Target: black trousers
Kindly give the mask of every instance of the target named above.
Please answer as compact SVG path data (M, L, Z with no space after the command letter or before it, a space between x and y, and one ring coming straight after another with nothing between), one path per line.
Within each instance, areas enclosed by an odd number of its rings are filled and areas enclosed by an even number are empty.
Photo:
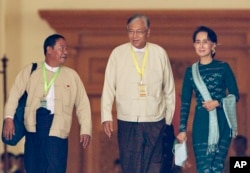
M66 173L67 160L68 146L68 139L63 139L56 137L48 136L49 132L53 119L53 115L47 110L43 108L38 108L36 117L37 117L36 133L27 133L26 137L25 146L25 156L24 158L26 173Z
M129 122L118 120L118 142L120 154L121 164L123 173L163 173L170 172L172 167L173 157L172 151L173 143L175 138L174 135L173 126L169 126L165 124L165 119L158 122L139 122L141 123L133 122Z

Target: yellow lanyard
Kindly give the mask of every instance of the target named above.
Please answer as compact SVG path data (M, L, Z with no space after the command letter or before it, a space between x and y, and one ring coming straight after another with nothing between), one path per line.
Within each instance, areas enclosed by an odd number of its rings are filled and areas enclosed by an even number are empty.
M142 64L141 68L139 67L135 52L133 49L132 45L131 48L131 52L133 59L136 69L140 76L142 82L142 78L145 71L146 62L148 57L148 47L146 44L146 47L144 55Z
M43 73L44 83L44 87L45 95L47 95L49 89L56 79L59 73L60 69L60 66L54 75L53 76L48 85L47 78L45 67L45 62L43 65Z

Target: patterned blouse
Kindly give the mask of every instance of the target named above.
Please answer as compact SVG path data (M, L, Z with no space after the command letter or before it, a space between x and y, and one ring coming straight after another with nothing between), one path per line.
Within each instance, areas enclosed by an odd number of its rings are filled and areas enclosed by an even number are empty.
M213 100L218 100L221 106L221 104L222 98L226 97L227 94L234 94L236 97L237 102L239 98L239 96L238 89L235 77L228 63L217 60L213 60L210 64L203 65L199 63L199 71L202 78L208 89ZM180 126L179 131L181 132L186 131L187 127L187 123L190 110L191 101L193 92L194 91L196 99L196 110L201 109L205 109L202 107L202 103L203 99L200 93L194 83L192 75L192 66L191 66L187 68L187 69L184 77L182 89L182 98L181 111Z

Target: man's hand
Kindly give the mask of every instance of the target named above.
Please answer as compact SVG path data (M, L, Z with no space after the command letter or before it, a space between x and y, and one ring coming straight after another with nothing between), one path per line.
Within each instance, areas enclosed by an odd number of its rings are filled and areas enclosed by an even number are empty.
M8 139L6 140L11 140L13 135L15 135L15 129L14 122L12 118L7 118L4 120L3 127L3 134L4 138Z
M113 131L113 122L111 121L106 121L103 123L103 127L104 131L109 138L111 138L111 135Z
M83 148L86 149L90 142L90 138L92 137L88 136L90 135L84 134L80 136L80 143L82 143Z

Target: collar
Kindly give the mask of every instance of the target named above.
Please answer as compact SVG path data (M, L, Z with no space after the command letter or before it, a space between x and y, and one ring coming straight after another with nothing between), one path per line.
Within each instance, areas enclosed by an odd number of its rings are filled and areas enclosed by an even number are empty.
M44 62L45 66L46 69L52 72L57 72L59 68L60 67L53 67L49 66L46 62Z
M141 49L135 48L137 47L132 46L133 50L137 53L144 53L145 51L145 47Z

